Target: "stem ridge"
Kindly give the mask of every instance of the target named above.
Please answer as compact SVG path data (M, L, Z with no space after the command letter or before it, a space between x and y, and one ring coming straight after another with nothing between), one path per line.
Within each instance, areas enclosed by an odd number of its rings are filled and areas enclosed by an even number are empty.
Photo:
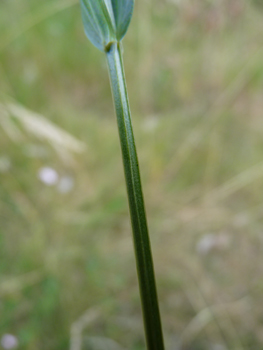
M138 160L133 132L129 103L122 57L121 46L120 42L113 42L105 51L107 58L112 91L117 118L124 169L133 234L133 239L135 250L136 262L140 291L147 347L148 350L164 350L164 345L155 279L154 272L153 262L147 224Z

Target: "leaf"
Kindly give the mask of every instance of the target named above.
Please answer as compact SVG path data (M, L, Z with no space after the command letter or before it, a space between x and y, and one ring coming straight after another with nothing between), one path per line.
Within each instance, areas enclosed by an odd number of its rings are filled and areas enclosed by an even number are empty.
M114 13L116 28L117 39L120 41L125 35L129 26L132 17L134 5L134 0L111 0L112 5Z
M134 4L134 0L80 0L83 24L85 32L90 41L99 49L103 51L106 46L111 42L122 40L127 31L132 16Z
M115 39L115 24L113 15L110 15L109 8L110 7L106 6L105 0L81 0L82 17L84 25L85 32L90 41L98 48L101 50L103 50L105 46L109 42Z

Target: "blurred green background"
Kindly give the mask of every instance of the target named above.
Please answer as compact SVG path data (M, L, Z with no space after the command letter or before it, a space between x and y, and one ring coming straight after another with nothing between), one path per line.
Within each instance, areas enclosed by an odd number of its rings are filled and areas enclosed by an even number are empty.
M136 2L134 17L124 43L124 60L144 188L167 350L263 350L263 119L263 8L261 0L141 0ZM88 42L83 32L79 6L76 0L0 0L0 310L0 341L3 349L40 350L121 349L140 350L145 348L135 265L119 143L105 57Z

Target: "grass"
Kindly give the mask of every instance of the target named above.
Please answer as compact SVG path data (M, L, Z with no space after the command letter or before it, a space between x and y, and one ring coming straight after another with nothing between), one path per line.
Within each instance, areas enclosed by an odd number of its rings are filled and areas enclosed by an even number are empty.
M262 12L256 2L233 1L207 2L137 2L133 21L125 42L125 65L141 166L154 258L158 263L157 276L167 349L183 343L182 348L194 350L217 349L263 349L261 326L262 312L262 189L262 91L263 77L262 54ZM0 336L10 332L18 337L21 349L64 349L70 347L70 331L85 313L90 321L83 325L83 337L100 337L102 349L106 347L108 337L127 349L142 350L143 334L139 321L141 316L128 214L117 133L103 55L88 45L82 29L79 8L75 5L48 17L27 31L19 32L42 13L42 7L33 1L1 2L0 22L1 42L6 43L0 54L0 105L11 102L41 115L85 144L85 149L79 152L55 146L47 140L25 130L23 123L13 116L8 125L1 109L0 120L1 139L0 228ZM51 166L62 176L70 176L74 181L74 189L68 193L61 193L56 185L49 188L38 179L39 168ZM213 238L226 237L225 245L215 245L205 254L198 253L197 245L210 234ZM147 32L148 41L140 35L142 28ZM51 1L45 4L44 9L54 6ZM93 311L100 316L92 320Z

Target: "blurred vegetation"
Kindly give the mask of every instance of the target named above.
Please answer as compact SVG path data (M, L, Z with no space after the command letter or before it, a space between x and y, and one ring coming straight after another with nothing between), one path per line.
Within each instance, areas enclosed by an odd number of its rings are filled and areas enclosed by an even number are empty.
M136 2L135 15L125 42L125 65L145 193L167 349L186 350L263 349L262 319L263 315L262 217L263 169L263 35L263 9L260 0L181 1L177 0L141 0ZM0 131L0 338L5 334L15 334L21 350L80 350L80 342L86 343L86 349L128 349L139 350L144 348L139 297L118 137L104 56L89 43L83 33L79 7L76 0L49 0L41 3L33 0L2 0L0 4ZM41 175L47 167L57 173L52 186L44 182Z

